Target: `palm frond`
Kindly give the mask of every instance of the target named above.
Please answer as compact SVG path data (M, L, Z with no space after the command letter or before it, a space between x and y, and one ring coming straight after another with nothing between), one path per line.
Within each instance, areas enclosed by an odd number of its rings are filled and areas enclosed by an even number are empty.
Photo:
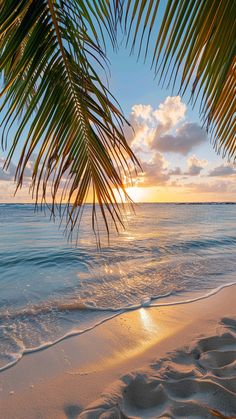
M96 222L96 200L98 203L108 232L108 214L117 228L122 221L121 209L113 189L123 190L124 196L128 199L122 180L122 173L129 171L129 162L136 165L137 161L127 143L123 133L123 125L126 121L101 78L101 68L106 67L106 58L99 39L105 28L113 44L115 45L115 15L108 1L102 0L79 1L75 0L60 1L48 0L10 0L0 4L0 71L4 77L4 84L1 94L3 101L1 109L4 114L2 125L2 145L6 143L12 126L19 120L6 163L7 167L18 148L21 151L16 173L17 188L22 186L26 166L34 152L37 156L33 169L32 182L32 191L37 203L51 201L51 210L55 213L55 206L66 202L68 226L72 230L79 218L89 190L93 192L93 228ZM47 196L51 189L51 197Z
M236 417L228 416L225 415L221 413L217 410L209 408L208 409L210 414L211 414L216 417L218 417L222 419L236 419Z
M235 157L236 153L235 134L235 125L236 97L235 90L236 68L236 2L229 0L222 1L216 0L169 0L165 3L158 0L121 1L122 13L121 22L127 33L127 38L132 50L138 49L139 53L144 52L145 57L153 44L151 53L152 59L152 66L160 81L174 87L179 73L181 77L179 94L184 94L188 86L191 86L191 98L194 105L198 98L201 98L200 113L207 129L211 132L214 146L218 151L222 151L230 157ZM163 16L160 11L160 4L165 6Z

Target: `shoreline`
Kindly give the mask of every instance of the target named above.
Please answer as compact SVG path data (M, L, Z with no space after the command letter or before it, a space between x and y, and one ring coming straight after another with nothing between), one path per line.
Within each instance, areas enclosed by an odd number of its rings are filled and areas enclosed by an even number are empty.
M107 320L89 331L60 341L44 350L29 353L13 366L0 372L0 399L2 415L4 419L69 418L76 417L91 403L98 399L105 388L115 382L122 375L149 364L155 359L160 359L168 353L188 344L195 338L200 335L206 336L219 327L219 321L224 317L236 317L235 301L236 291L236 284L228 284L210 296L192 301L179 302L140 308L118 313L111 319ZM66 413L66 406L74 406L75 416Z
M85 309L95 311L110 312L114 313L114 314L83 330L73 330L62 336L54 341L45 343L35 348L25 349L19 358L4 366L0 368L0 373L12 367L22 360L22 358L29 354L35 353L41 351L43 351L67 339L84 334L109 321L116 317L124 314L130 312L142 309L143 308L165 307L189 304L209 298L215 295L225 288L231 287L236 285L236 281L221 285L211 290L205 294L203 294L199 291L189 292L184 292L177 296L170 293L163 295L151 297L149 301L136 305L132 306L128 306L120 309L115 309L109 308L105 309L92 306L85 306ZM193 294L195 295L200 294L199 296L190 298L182 299L184 294L186 296ZM166 301L165 302L166 298L174 301ZM73 306L72 310L76 309L73 302Z

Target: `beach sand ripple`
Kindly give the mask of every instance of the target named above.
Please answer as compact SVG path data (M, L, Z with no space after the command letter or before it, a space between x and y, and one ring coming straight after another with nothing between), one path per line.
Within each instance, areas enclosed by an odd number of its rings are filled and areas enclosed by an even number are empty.
M128 374L115 383L102 396L79 415L79 419L134 419L141 418L184 419L188 418L201 419L213 419L217 417L235 419L236 415L236 320L229 318L221 318L216 335L196 339L190 346L182 348L151 364L148 370Z

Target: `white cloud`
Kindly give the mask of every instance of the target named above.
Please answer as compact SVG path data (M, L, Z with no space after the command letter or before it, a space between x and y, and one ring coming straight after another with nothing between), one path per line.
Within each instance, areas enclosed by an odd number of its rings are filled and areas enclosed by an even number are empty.
M140 186L144 186L163 185L168 181L170 177L167 170L168 163L167 161L162 154L157 152L150 161L145 162L142 162L142 172L138 174L137 181L137 183L140 183Z
M231 176L236 174L236 169L230 165L223 165L223 164L221 165L216 167L209 172L208 176L211 177L226 177Z
M190 157L189 157L187 161L188 167L188 171L184 173L186 174L185 175L193 176L196 176L200 174L203 169L208 165L208 161L206 160L200 160L194 155Z
M173 169L169 170L169 175L174 176L179 176L183 174L181 169L180 167L176 167Z
M128 140L135 152L151 153L155 150L161 152L170 152L185 155L202 143L207 140L207 133L196 123L184 122L187 109L186 105L182 102L180 96L168 96L162 104L156 109L154 109L149 105L144 105L140 104L132 106L132 111L130 117L130 121L134 131L128 129L126 132Z
M134 131L127 129L126 132L127 139L140 161L144 172L139 174L137 182L142 183L143 186L152 185L166 184L169 180L171 176L180 176L186 175L195 176L199 174L206 163L201 161L195 156L190 157L188 161L188 172L184 173L180 166L168 171L165 157L162 153L168 152L177 153L181 155L186 155L193 149L205 141L207 137L205 131L196 123L183 122L188 108L182 101L180 96L169 96L155 109L150 105L137 104L132 107L132 111L130 117L130 121Z
M180 176L186 179L186 176L198 176L204 168L208 165L208 161L206 160L202 160L198 159L194 154L187 159L187 164L188 168L185 172L179 167L174 167L176 168L168 170L168 175L171 176Z
M236 189L235 188L234 182L221 181L219 182L214 182L188 183L186 186L193 192L200 193L198 194L205 193L212 193L223 194L228 192L229 193L235 193Z
M161 103L157 109L153 109L150 105L144 105L140 104L132 106L132 111L130 117L130 121L134 131L127 130L127 139L135 150L142 148L146 146L150 147L150 145L153 141L155 137L168 132L176 126L184 117L187 109L185 104L181 100L180 96L175 96L171 97L167 97L163 103Z
M162 152L167 152L178 153L184 155L186 155L197 146L205 142L207 138L206 132L196 123L191 123L185 122L181 127L177 128L175 134L171 134L161 135L161 137L157 131L157 135L153 139L151 146L154 149L156 149Z
M10 163L8 168L7 169L3 169L5 161L6 160L2 157L0 157L0 180L3 181L10 181L14 179L14 178L16 167L12 162Z
M132 107L131 118L133 118L135 120L147 121L150 120L150 122L153 118L153 107L152 109L151 105L147 105L137 104L139 105L135 105Z
M5 160L1 155L0 157L0 180L7 180L5 181L11 180L9 181L14 180L15 175L16 171L17 168L15 164L11 161L8 168L7 169L3 169L5 161ZM37 156L36 154L32 154L30 158L26 164L24 171L24 177L25 181L29 182L32 176L32 174Z
M153 114L157 121L163 128L164 131L166 132L170 130L178 124L185 116L187 109L186 105L182 102L180 96L176 96L170 97L170 96L166 98L164 102L160 104L158 109L153 112Z
M13 162L10 162L9 166L5 171L4 167L5 159L0 155L0 202L33 202L30 193L29 195L30 189L33 169L35 164L36 158L36 154L33 154L30 158L26 165L24 172L24 181L22 186L17 190L17 194L15 195L17 183L14 180L17 167Z

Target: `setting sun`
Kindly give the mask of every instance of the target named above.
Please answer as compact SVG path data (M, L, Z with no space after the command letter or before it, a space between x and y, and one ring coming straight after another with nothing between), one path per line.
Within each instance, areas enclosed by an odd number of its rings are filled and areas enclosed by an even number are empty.
M143 202L143 201L145 197L145 191L144 189L137 186L133 186L135 187L130 187L126 188L126 190L131 199L135 202Z

